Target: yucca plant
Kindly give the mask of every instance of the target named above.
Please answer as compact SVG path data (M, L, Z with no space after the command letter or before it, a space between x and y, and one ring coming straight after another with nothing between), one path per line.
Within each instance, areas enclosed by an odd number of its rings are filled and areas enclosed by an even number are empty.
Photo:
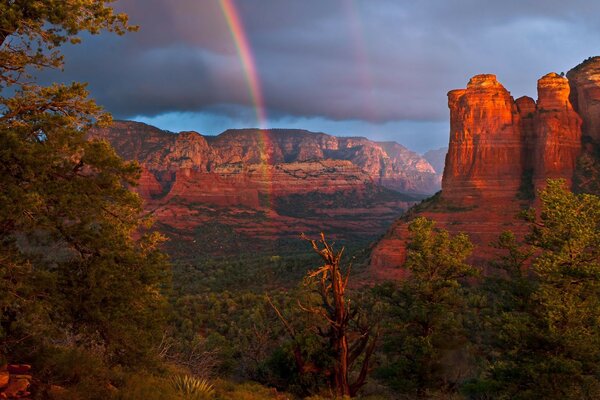
M202 400L211 399L213 396L215 391L213 385L208 380L187 375L172 377L171 381L174 388L182 395L185 400Z

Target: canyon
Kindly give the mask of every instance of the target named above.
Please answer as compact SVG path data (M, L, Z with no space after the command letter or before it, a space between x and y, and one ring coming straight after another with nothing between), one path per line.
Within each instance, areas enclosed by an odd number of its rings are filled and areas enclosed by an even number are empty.
M425 158L394 142L376 142L360 137L339 137L299 130L274 129L270 130L246 129L228 130L217 136L204 136L196 132L171 133L142 123L116 120L110 127L94 129L89 133L89 138L108 140L122 157L139 162L141 169L139 184L135 189L144 199L146 212L153 217L158 228L172 239L168 245L172 253L179 257L194 253L222 255L276 245L278 240L296 238L301 233L314 234L322 231L338 239L366 240L381 235L398 216L421 199L439 190L441 177Z
M483 265L497 252L490 244L504 231L509 230L522 238L529 230L528 224L517 217L521 211L539 204L535 196L549 178L562 178L571 189L578 191L586 190L573 181L579 173L578 161L584 155L594 159L596 155L590 155L600 142L600 57L592 57L568 72L566 77L553 73L544 76L537 81L538 100L523 96L515 100L494 75L488 74L473 76L465 89L452 90L448 94L448 104L450 111L450 139L440 193L418 205L397 221L374 247L371 256L370 269L376 280L403 277L407 273L401 267L405 259L409 222L418 215L436 220L436 226L452 233L466 232L476 246L472 259ZM597 176L589 179L597 181Z

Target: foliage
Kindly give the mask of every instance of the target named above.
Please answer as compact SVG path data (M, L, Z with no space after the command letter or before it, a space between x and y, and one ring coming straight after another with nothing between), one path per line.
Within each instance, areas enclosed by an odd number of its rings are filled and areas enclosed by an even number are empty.
M600 324L600 212L600 198L588 194L576 195L566 190L563 181L549 181L546 189L540 194L541 208L527 240L533 250L520 250L514 241L506 248L515 255L505 277L495 277L491 287L493 291L489 295L491 307L489 341L484 349L489 365L482 377L467 388L471 393L488 394L498 398L527 399L541 398L552 399L591 399L600 397ZM529 276L523 272L524 261L531 254L535 254Z
M194 377L187 375L180 375L173 378L171 382L173 386L181 395L190 400L202 400L212 398L215 392L214 386L206 379Z
M121 34L130 29L125 15L113 13L109 0L16 0L0 3L0 310L0 353L18 361L42 360L49 351L75 349L93 354L105 365L138 365L152 358L153 348L164 321L163 310L166 304L161 293L168 279L165 256L158 250L162 239L159 235L145 232L146 222L141 219L141 199L128 188L136 183L140 171L136 164L123 161L106 142L86 140L86 131L91 127L109 122L110 118L89 98L83 84L39 86L27 72L34 68L61 67L60 46L66 42L79 42L77 34L85 30L93 34L106 30Z
M398 283L389 283L376 288L376 293L384 299L388 306L386 319L387 323L384 348L386 356L377 374L398 391L422 398L434 392L452 392L465 374L461 369L469 356L466 327L468 304L468 294L463 282L466 278L476 275L476 269L465 262L473 249L467 235L461 234L451 237L447 231L434 229L434 222L419 216L409 224L410 239L405 267L410 273L406 280Z
M40 69L49 67L58 68L62 66L63 59L58 49L65 42L76 43L81 41L77 35L84 30L95 35L104 30L122 34L129 30L137 29L127 24L127 16L123 14L115 14L109 4L116 0L16 0L0 2L0 89L7 85L27 85L31 77L27 71L32 67Z
M231 382L219 381L216 384L216 393L215 398L219 400L287 400L293 398L284 393L278 393L275 389L266 387L253 382L247 382L239 384L235 384Z
M115 397L120 400L137 400L141 399L148 400L181 400L182 396L173 386L169 378L164 376L151 375L147 373L134 373L127 375L123 384L119 391Z
M298 334L294 328L283 316L277 307L269 300L270 304L280 319L289 335L294 341L294 360L298 371L301 375L317 373L329 377L331 390L337 396L345 396L354 397L365 383L369 370L371 358L377 342L378 332L366 319L361 317L358 305L353 306L346 292L350 275L350 268L342 272L341 259L344 250L336 251L325 239L322 233L319 241L305 239L310 242L313 249L323 260L323 265L307 274L307 284L314 284L314 294L320 298L316 306L306 306L298 302L299 309L317 317L319 322L311 327L324 342L323 353L329 355L330 361L327 366L315 365L302 354L302 349Z
M365 189L360 191L356 190L348 192L339 191L332 193L326 193L312 192L308 194L296 194L285 196L279 196L275 198L275 209L280 215L284 215L301 218L314 217L315 213L322 213L328 209L337 208L341 206L358 209L363 208L370 208L382 203L391 202L414 202L420 199L416 196L412 196L397 192L393 190L374 185L367 185ZM397 209L395 213L400 213L402 209ZM355 214L347 218L356 218Z
M573 179L573 185L579 193L580 192L600 195L600 144L594 142L594 140L584 135L583 140L584 146L584 150L578 159Z

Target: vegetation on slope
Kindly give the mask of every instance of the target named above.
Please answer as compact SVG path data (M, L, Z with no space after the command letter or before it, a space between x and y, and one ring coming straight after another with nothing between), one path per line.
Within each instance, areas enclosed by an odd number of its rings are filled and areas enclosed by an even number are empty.
M122 33L129 29L125 15L114 15L108 1L21 1L0 3L0 44L15 38L11 45L0 47L0 305L0 362L28 362L34 365L36 398L85 399L159 399L198 398L233 399L333 398L347 395L367 398L594 399L600 396L600 199L594 195L569 193L562 182L551 182L541 196L540 210L529 213L532 232L523 244L506 232L495 243L505 254L493 264L498 274L474 280L473 275L482 268L464 262L473 247L465 235L452 236L424 218L412 221L406 280L374 287L349 285L356 276L339 274L340 254L312 243L318 257L280 251L265 258L259 254L249 260L218 260L194 257L176 266L172 288L169 264L159 248L163 238L149 232L138 197L127 189L139 176L138 166L122 161L106 143L85 140L86 129L110 120L87 96L83 84L40 86L24 78L31 67L61 66L60 44L77 41L80 30L97 33L102 29ZM373 341L377 325L381 341ZM350 360L356 363L357 369L347 368ZM436 205L435 197L423 205ZM323 207L331 200L324 196Z

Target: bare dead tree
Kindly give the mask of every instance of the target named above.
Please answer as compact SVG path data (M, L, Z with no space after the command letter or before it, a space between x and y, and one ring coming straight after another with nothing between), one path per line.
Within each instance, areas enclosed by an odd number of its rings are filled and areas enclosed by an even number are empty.
M315 289L321 300L319 306L305 306L298 301L298 305L303 311L316 315L324 320L327 328L314 327L318 334L327 340L334 359L333 365L329 371L314 371L314 365L305 361L299 348L294 349L295 360L301 373L312 372L319 372L331 377L332 388L336 396L347 396L354 397L358 391L365 383L369 371L371 358L378 338L378 331L372 326L358 324L358 316L359 308L353 304L346 296L346 290L350 275L350 266L344 274L341 267L341 260L344 249L337 251L325 240L325 235L321 234L320 240L316 241L302 235L302 239L308 240L313 249L323 260L325 264L307 274L307 283L316 283ZM272 302L268 299L270 304L277 314L290 336L295 339L296 333L292 326L284 317ZM356 369L358 373L351 382L351 373Z

